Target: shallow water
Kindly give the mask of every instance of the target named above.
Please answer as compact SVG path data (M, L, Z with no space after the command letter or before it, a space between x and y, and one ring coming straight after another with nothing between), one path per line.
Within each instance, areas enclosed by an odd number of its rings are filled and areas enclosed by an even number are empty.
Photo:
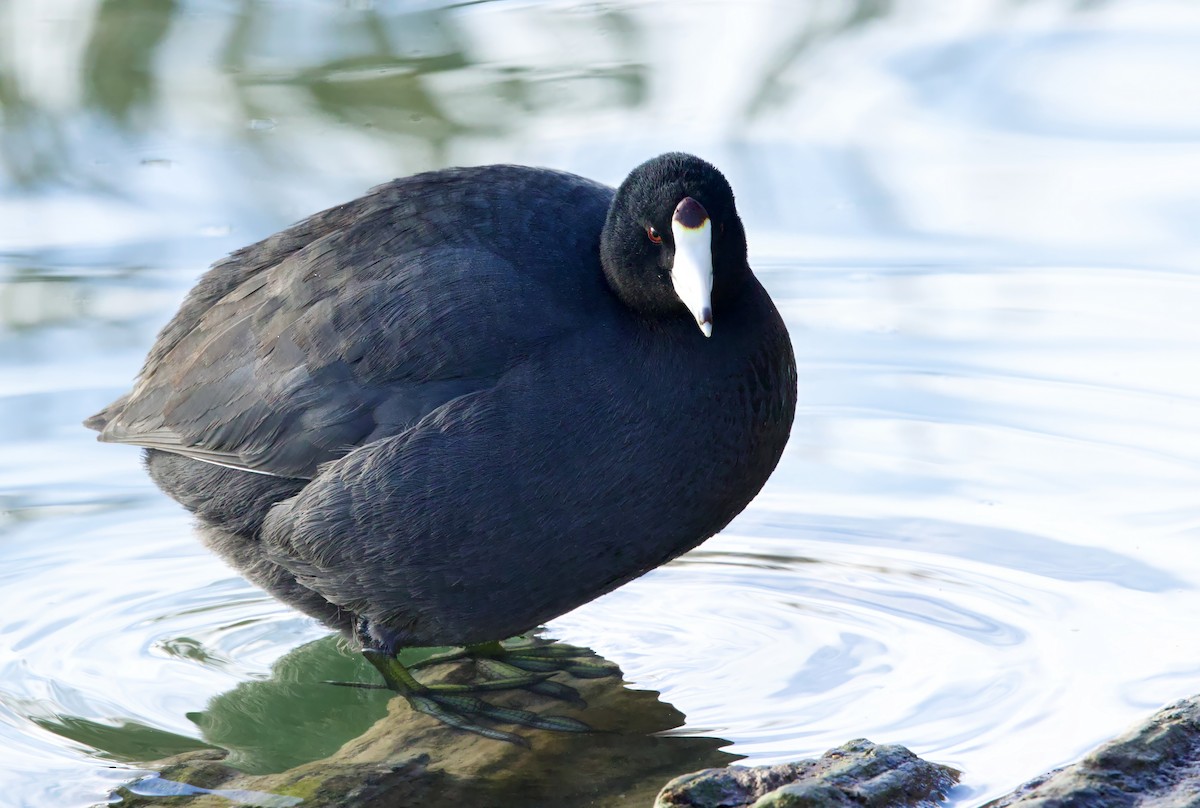
M389 177L440 165L500 161L553 165L614 182L646 155L669 148L693 149L723 167L738 194L756 270L787 316L802 377L796 425L785 459L760 498L723 533L690 555L550 624L553 635L595 648L688 715L681 732L719 736L755 764L811 755L855 737L898 743L965 772L953 804L975 805L1082 753L1168 701L1200 691L1195 615L1200 613L1200 276L1200 103L1200 14L1190 2L961 2L810 3L417 4L402 13L365 3L246 4L13 0L0 13L0 460L0 802L19 805L88 805L140 772L136 763L209 743L225 745L248 770L268 770L329 753L328 740L268 722L222 729L213 716L287 653L327 632L255 590L202 550L184 513L149 484L134 450L96 444L78 422L126 388L155 334L204 266L230 250ZM382 703L313 687L314 710L343 719L331 737L350 738L382 713ZM360 662L329 649L325 679L362 675Z

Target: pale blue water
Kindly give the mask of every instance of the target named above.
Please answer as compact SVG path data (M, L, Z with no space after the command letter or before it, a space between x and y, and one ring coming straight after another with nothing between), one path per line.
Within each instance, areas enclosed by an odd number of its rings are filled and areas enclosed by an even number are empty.
M1168 701L1200 692L1200 497L1200 7L1179 2L552 3L378 4L179 3L10 0L0 12L0 596L0 803L87 806L141 772L130 763L184 750L205 738L190 716L324 630L254 590L201 549L183 512L148 483L134 450L96 444L78 422L127 387L155 333L205 266L235 248L393 176L442 165L502 161L558 166L612 182L657 150L691 149L719 164L733 183L749 232L753 265L787 316L801 369L800 404L791 446L769 487L727 531L687 557L551 624L556 636L594 647L687 714L686 732L718 735L755 763L812 755L857 736L897 743L965 771L954 804L976 805L1108 738ZM253 739L238 754L268 758L279 739Z

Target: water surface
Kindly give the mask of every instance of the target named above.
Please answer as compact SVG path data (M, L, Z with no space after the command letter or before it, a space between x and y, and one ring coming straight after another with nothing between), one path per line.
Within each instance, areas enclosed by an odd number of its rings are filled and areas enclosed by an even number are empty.
M595 648L688 715L680 732L720 737L755 764L812 755L856 737L896 743L965 771L954 803L973 806L1048 768L1068 762L1168 701L1200 691L1195 615L1200 613L1200 277L1200 104L1200 15L1189 2L963 2L782 3L423 4L151 2L13 0L0 18L0 532L0 787L8 804L87 806L139 772L136 763L212 743L230 748L246 770L268 770L329 753L296 726L239 734L213 719L284 656L327 632L252 588L202 549L185 514L149 484L134 449L96 444L78 422L126 389L154 335L205 266L233 249L392 176L443 165L498 161L552 165L612 182L657 150L688 148L718 163L732 181L749 233L753 265L787 317L802 379L796 425L785 459L760 498L722 534L684 558L550 624L553 635ZM348 738L382 714L382 704L311 686L315 722L337 712ZM322 651L324 679L365 675L354 657Z

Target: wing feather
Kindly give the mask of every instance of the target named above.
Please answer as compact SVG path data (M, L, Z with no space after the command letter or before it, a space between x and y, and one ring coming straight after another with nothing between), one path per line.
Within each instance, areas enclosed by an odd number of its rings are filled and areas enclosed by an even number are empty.
M611 190L568 175L502 166L410 177L381 187L366 197L318 215L218 263L202 279L154 346L132 392L87 421L103 440L161 450L248 471L311 480L322 465L366 443L403 432L433 410L458 397L493 386L503 374L578 327L602 277L591 240L597 241ZM531 206L511 204L513 195L547 195L541 211L568 204L594 209L595 231L557 240L550 221L543 238L520 222L504 220ZM474 177L484 171L501 172L509 183L480 182Z

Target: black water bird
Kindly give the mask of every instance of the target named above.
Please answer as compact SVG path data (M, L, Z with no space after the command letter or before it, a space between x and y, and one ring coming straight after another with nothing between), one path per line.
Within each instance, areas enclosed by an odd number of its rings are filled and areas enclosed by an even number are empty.
M513 737L478 725L477 716L536 724L438 686L423 686L393 658L398 647L472 645L499 655L497 641L524 632L623 584L702 543L747 506L776 466L789 434L797 396L792 347L777 309L748 266L746 236L728 183L715 167L691 155L672 153L642 163L616 190L569 173L509 165L446 169L396 180L232 254L204 275L155 342L132 390L86 422L104 441L142 446L154 482L198 517L208 544L254 582L287 602L358 639L388 681L419 709L492 737ZM545 677L516 674L480 688L535 684Z

